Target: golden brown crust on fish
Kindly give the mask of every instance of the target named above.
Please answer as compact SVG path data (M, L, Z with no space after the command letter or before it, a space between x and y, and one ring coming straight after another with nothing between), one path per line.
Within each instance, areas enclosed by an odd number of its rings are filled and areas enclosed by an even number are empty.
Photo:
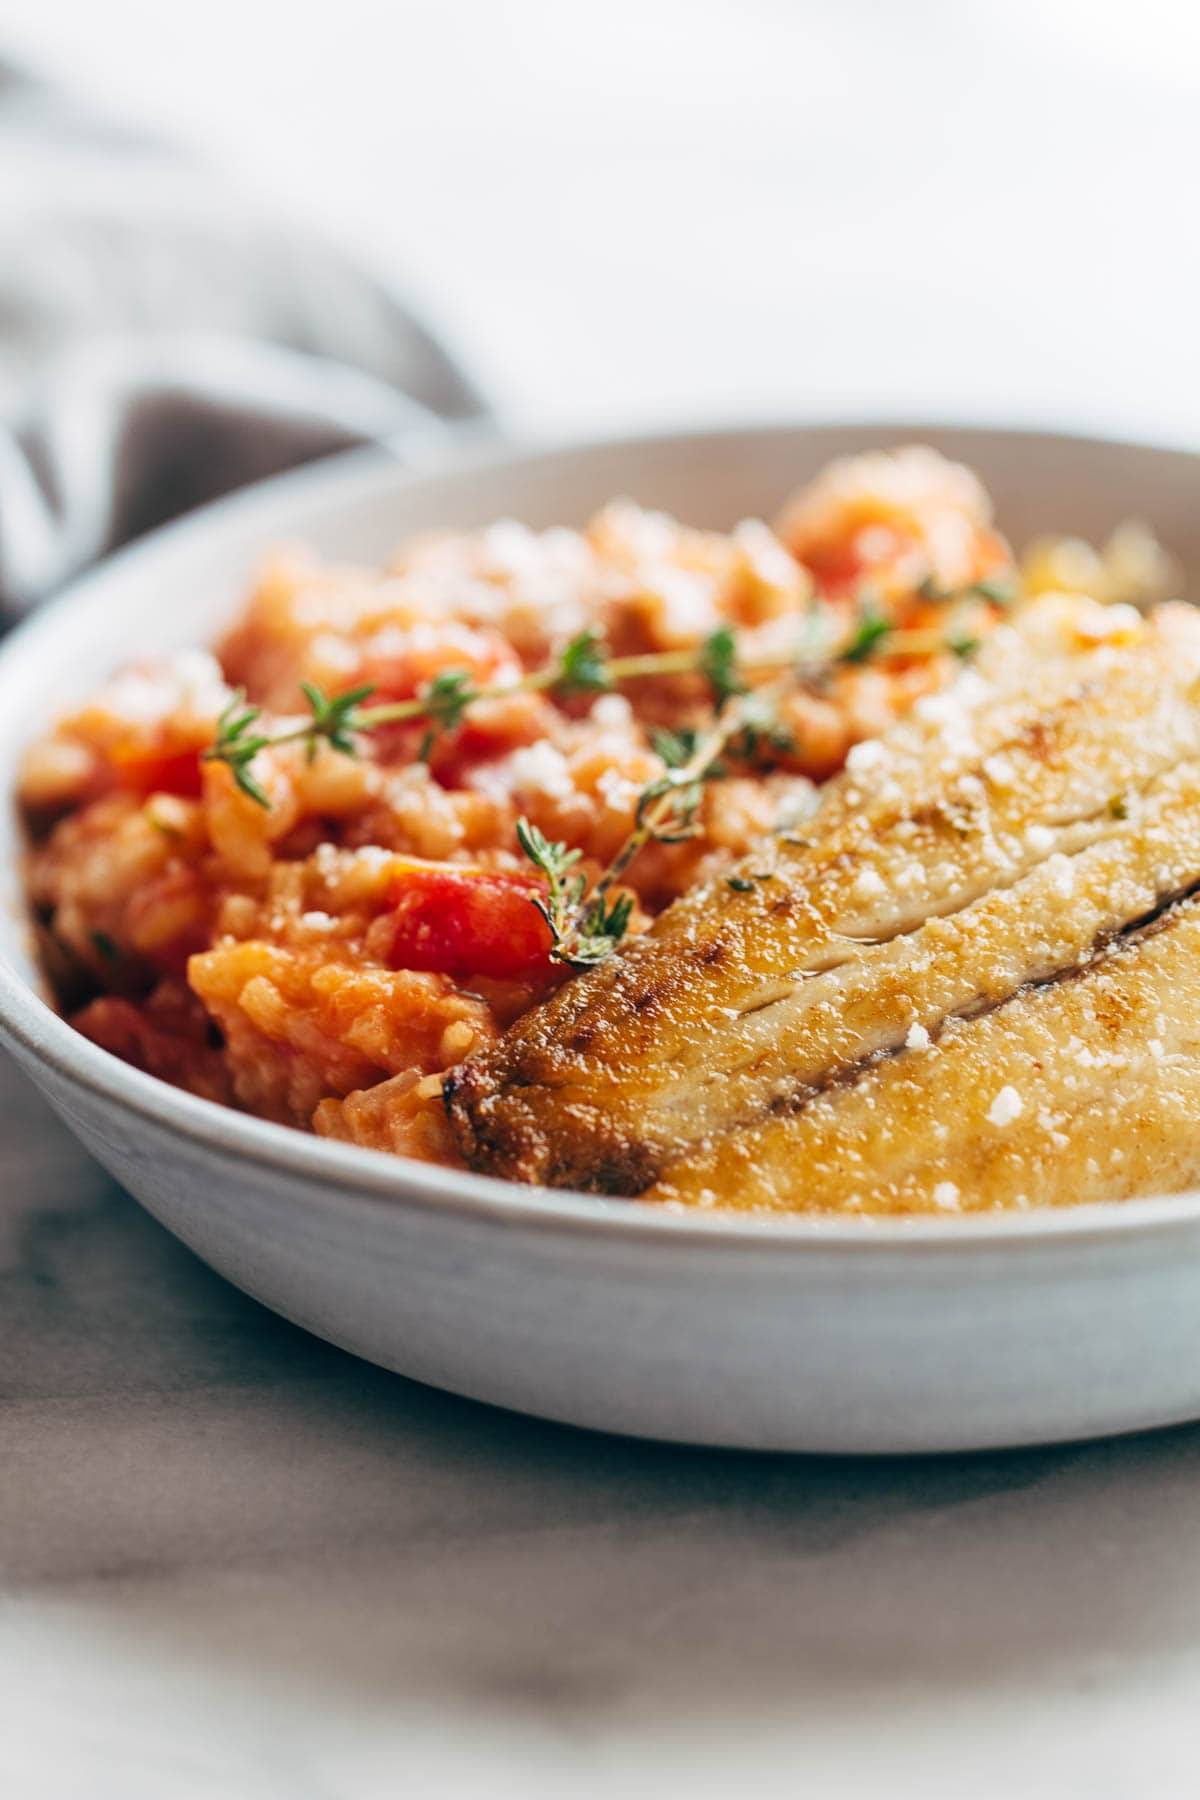
M451 1079L447 1106L459 1146L474 1166L529 1181L713 1205L898 1210L949 1204L950 1189L994 1206L1048 1198L1028 1156L1009 1182L985 1173L1016 1153L1020 1132L1000 1140L989 1164L987 1126L972 1135L965 1074L941 1117L933 1096L916 1103L905 1077L921 1058L970 1072L976 1042L1016 1078L992 1083L1028 1095L1029 1120L1042 1114L1027 1015L1048 1034L1078 1035L1073 1013L1118 982L1140 994L1172 944L1191 941L1191 911L1171 911L1155 937L1105 949L1200 881L1200 619L1181 608L1163 609L1147 624L1123 610L1057 596L1030 607L950 693L925 702L884 740L859 749L800 838L775 840L738 866L749 893L718 879L669 908L645 939L569 985ZM900 1154L910 1116L923 1120L931 1177L924 1185ZM1152 1082L1129 1088L1148 1119L1167 1104ZM930 1153L940 1122L952 1133L944 1157ZM1104 1168L1091 1185L1135 1192ZM1169 1183L1185 1132L1163 1163ZM980 1095L993 1073L979 1062ZM1143 1033L1143 1008L1128 1030Z
M1171 908L1129 941L1118 940L1083 968L1024 989L995 1010L974 1019L951 1018L928 1043L873 1061L847 1092L825 1092L791 1115L767 1121L751 1132L729 1134L663 1172L647 1199L757 1211L956 1212L1110 1200L1180 1188L1196 1178L1200 1162L1200 900L1193 898Z

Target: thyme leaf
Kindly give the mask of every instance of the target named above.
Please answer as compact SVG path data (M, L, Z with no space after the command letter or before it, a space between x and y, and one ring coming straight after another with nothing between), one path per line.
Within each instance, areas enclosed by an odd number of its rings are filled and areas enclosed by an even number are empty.
M634 904L633 895L621 892L608 904L603 895L597 895L583 908L574 937L560 958L574 968L591 967L605 959L626 934Z
M652 748L669 769L676 769L685 765L695 751L698 735L692 728L675 731L665 729L653 729L650 734Z
M700 648L697 663L698 670L710 684L715 704L719 707L728 700L745 692L745 685L738 672L736 639L732 628L726 625L717 629L706 638Z
M362 729L357 708L376 690L369 683L329 698L316 684L305 681L300 684L301 690L311 709L312 719L305 741L306 754L310 762L315 757L319 743L324 738L334 748L350 756L356 752L352 734Z
M560 653L557 673L554 682L554 690L561 695L582 692L604 692L611 688L612 682L608 660L601 635L591 627L582 631L570 640Z
M893 622L880 609L876 601L868 599L860 608L857 622L849 639L843 646L840 653L840 661L850 664L860 664L871 659L895 630Z
M1014 576L993 576L973 583L964 591L968 597L977 596L1000 610L1008 610L1014 605L1019 595L1018 585Z
M253 773L252 765L259 752L271 743L272 739L251 729L261 717L261 707L247 705L245 689L238 689L218 718L214 742L204 753L203 760L223 762L228 767L239 790L265 808L270 808L270 798Z
M424 715L443 730L453 730L459 726L468 707L483 695L471 674L464 670L448 669L440 672L421 689L419 697Z

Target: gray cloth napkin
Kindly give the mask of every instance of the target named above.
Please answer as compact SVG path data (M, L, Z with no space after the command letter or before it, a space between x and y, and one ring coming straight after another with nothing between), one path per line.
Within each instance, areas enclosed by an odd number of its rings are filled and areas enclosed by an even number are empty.
M399 295L328 247L277 221L173 149L88 114L23 74L0 64L0 616L18 615L101 555L165 519L256 478L352 445L377 440L402 454L445 432L447 422L484 418L487 410L480 393Z

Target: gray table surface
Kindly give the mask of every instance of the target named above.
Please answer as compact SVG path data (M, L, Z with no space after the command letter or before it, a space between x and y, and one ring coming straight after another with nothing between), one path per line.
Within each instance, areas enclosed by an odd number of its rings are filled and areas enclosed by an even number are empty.
M1123 1442L958 1459L870 1462L708 1454L573 1433L441 1395L365 1366L285 1325L213 1276L92 1164L14 1072L0 1067L0 1792L14 1800L243 1800L361 1800L429 1792L527 1796L681 1790L700 1795L794 1786L814 1795L1122 1796L1195 1793L1200 1672L1200 1430L1182 1429Z

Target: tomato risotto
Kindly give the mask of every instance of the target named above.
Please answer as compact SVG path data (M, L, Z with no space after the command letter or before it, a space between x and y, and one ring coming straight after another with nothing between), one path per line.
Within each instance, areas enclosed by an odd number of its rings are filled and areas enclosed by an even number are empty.
M622 500L581 529L530 530L515 522L411 540L385 570L324 566L300 551L275 555L217 648L131 664L28 752L20 790L32 837L29 884L49 975L72 1022L96 1042L152 1074L260 1116L417 1157L453 1160L441 1103L442 1076L586 964L769 833L801 831L819 785L920 695L942 684L1017 593L1016 572L973 475L916 447L837 462L786 506L774 527L748 520L727 534L696 530Z

